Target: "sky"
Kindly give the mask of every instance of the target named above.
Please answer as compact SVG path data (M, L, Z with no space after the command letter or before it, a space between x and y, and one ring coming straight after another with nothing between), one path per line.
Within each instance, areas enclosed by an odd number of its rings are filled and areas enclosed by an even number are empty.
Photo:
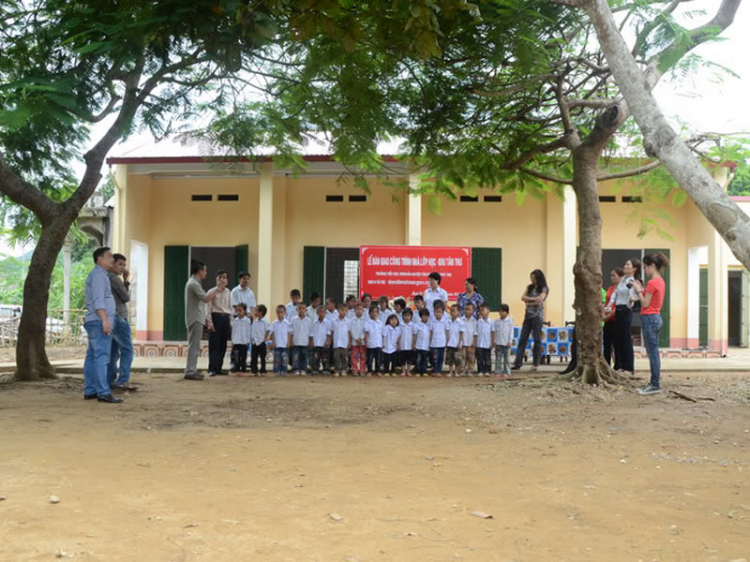
M740 77L735 77L706 65L690 76L670 79L666 75L653 91L662 110L678 128L680 122L687 124L691 133L712 132L725 134L744 132L750 137L750 0L745 0L740 7L734 22L722 35L723 39L698 46L693 52L707 60L727 68ZM113 148L110 155L141 155L162 156L182 154L191 155L197 151L189 147L183 148L172 144L156 146L148 135L137 135ZM689 20L685 12L699 8L709 11L718 6L720 0L702 0L686 3L685 11L676 17L687 27L693 27L709 20L711 15L697 16ZM0 254L20 256L29 248L10 248L0 238ZM93 129L92 138L102 135L108 125L106 120ZM73 166L82 176L84 166L79 163Z

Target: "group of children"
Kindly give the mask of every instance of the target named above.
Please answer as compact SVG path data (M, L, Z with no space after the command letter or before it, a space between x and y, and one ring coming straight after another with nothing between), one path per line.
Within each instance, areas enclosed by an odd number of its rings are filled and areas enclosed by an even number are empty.
M513 322L506 304L499 305L500 319L490 320L488 305L481 304L477 312L472 303L466 303L461 317L458 305L449 306L438 299L428 308L420 294L414 297L415 311L401 298L396 299L390 309L388 298L382 295L376 305L369 294L364 294L360 302L352 295L339 305L330 297L321 306L319 295L312 293L310 306L301 301L301 293L296 289L290 292L291 302L276 307L276 319L271 323L266 319L267 309L263 304L255 307L252 322L243 303L234 308L236 315L232 328L232 371L246 371L247 348L251 349L251 373L266 374L266 354L272 350L274 373L283 377L291 370L295 375L327 373L343 376L350 373L356 376L384 375L389 376L427 376L428 371L437 376L442 376L447 366L447 376L491 375L492 368L492 349L495 349L497 376L510 377L510 353L513 335Z

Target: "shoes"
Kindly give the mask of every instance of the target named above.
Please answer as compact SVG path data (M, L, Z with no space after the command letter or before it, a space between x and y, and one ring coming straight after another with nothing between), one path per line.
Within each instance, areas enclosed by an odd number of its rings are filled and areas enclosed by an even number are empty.
M225 376L229 374L228 371L225 370L221 370L217 372L216 375L221 375Z
M531 371L533 372L537 372L539 369L539 367L535 365L533 367L532 365Z
M84 394L84 399L87 400L91 400L96 399L98 398L97 394Z
M661 388L650 384L645 387L637 390L639 391L636 391L641 395L648 395L661 393Z
M208 374L209 377L217 376L219 374L218 372L210 371Z
M134 385L127 383L125 384L116 384L112 385L112 390L123 391L134 392L138 390L138 387Z
M97 399L99 402L110 403L122 403L124 400L120 398L115 397L110 394L106 395L100 396L98 396Z
M513 365L511 368L512 371L516 371L521 369L521 366L519 366Z
M187 380L197 380L199 381L204 379L204 375L196 373L190 373L184 375L184 379Z

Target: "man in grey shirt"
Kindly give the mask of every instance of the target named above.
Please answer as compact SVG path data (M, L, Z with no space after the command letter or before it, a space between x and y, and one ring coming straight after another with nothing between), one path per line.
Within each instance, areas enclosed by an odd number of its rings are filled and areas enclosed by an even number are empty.
M217 292L213 291L207 293L203 290L201 282L207 275L206 265L201 262L195 261L191 265L191 276L185 287L185 319L188 332L188 342L187 363L184 378L188 380L203 380L204 376L197 372L197 363L200 352L201 338L206 317L205 303L211 302L216 296Z
M116 313L112 331L113 339L110 361L108 367L108 382L113 390L134 391L138 388L130 383L131 368L134 354L131 328L128 319L128 303L130 298L128 277L129 273L126 269L126 257L121 254L113 254L114 263L109 275L112 291L116 304ZM118 359L119 361L119 378L118 375Z
M123 399L113 397L107 379L107 368L109 363L112 341L112 326L115 319L116 307L108 274L113 265L113 257L109 248L104 247L96 249L93 255L96 266L88 275L85 285L85 301L87 312L83 323L88 336L88 344L84 367L84 378L85 382L84 399L96 399L100 402L109 403L121 403Z

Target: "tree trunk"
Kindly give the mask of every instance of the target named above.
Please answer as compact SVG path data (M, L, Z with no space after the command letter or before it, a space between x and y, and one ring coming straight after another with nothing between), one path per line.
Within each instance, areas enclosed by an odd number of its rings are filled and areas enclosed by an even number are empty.
M688 194L711 224L727 243L734 254L745 267L750 268L750 219L716 182L682 141L668 123L651 91L647 78L637 65L617 28L606 0L595 0L586 4L586 10L596 29L599 40L617 84L644 136L644 146L648 154L658 157L665 165L683 190ZM725 17L734 17L739 1L730 2L725 0L720 11L728 12ZM657 60L648 70L649 74L660 75L662 61ZM725 27L729 25L730 21L720 23Z
M25 381L37 381L56 378L56 374L47 357L45 346L47 307L51 277L57 258L73 220L65 215L60 215L51 223L42 227L42 233L35 247L24 286L24 306L20 322L16 350L16 380Z
M579 222L579 251L574 268L577 352L577 370L569 376L571 380L577 379L586 384L601 384L605 383L620 384L627 382L620 375L613 371L604 360L602 352L602 309L601 234L602 226L597 179L597 166L601 151L584 144L573 150L573 187L576 192Z

